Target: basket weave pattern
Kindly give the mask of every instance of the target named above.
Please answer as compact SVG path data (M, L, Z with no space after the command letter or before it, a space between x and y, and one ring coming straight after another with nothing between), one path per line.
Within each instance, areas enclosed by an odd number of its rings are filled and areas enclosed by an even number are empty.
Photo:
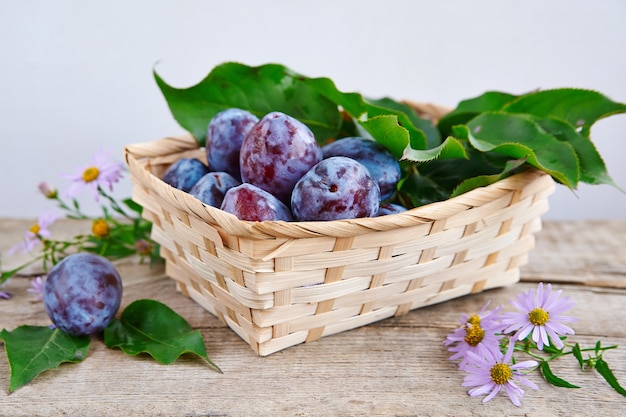
M534 233L541 229L541 215L548 209L547 198L554 190L554 182L550 176L539 171L529 170L454 198L393 215L371 218L325 222L248 222L202 203L187 193L175 189L159 179L172 162L182 157L194 157L207 161L203 150L191 135L126 146L125 155L133 183L133 199L144 207L143 216L153 222L152 236L161 246L161 255L166 261L166 274L177 281L177 289L194 300L229 326L260 355L264 356L289 347L367 324L421 307L491 288L512 284L519 280L519 267L526 263L528 253L534 245Z

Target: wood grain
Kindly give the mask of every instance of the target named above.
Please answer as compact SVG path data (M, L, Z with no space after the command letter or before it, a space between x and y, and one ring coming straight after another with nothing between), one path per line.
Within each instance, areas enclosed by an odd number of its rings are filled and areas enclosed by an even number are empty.
M522 408L515 407L503 394L484 405L479 397L470 398L461 383L463 378L442 344L446 335L456 327L461 314L475 312L490 299L494 305L505 304L518 293L533 287L537 281L551 282L577 303L569 314L579 317L573 326L577 333L567 340L591 347L598 340L623 347L606 353L605 358L622 384L626 386L626 322L620 318L626 301L626 252L626 221L603 222L546 222L527 266L522 268L522 283L460 298L309 343L299 345L265 357L259 357L231 330L191 300L176 292L174 283L163 272L128 260L117 264L124 281L123 307L138 298L152 298L166 303L202 332L210 357L225 372L221 375L194 357L183 357L171 366L160 365L146 356L130 357L117 350L107 349L97 337L93 339L88 357L80 364L68 364L44 373L28 385L8 394L9 366L0 346L0 415L8 416L416 416L620 416L624 414L626 398L617 394L596 372L582 372L573 357L562 358L551 365L555 374L583 388L579 389L555 388L541 380L537 373L530 377L542 389L526 391ZM3 289L14 294L10 301L0 300L0 328L11 329L22 324L45 325L49 322L41 304L28 293L29 279L15 277ZM4 252L32 222L4 219L0 223L0 251Z

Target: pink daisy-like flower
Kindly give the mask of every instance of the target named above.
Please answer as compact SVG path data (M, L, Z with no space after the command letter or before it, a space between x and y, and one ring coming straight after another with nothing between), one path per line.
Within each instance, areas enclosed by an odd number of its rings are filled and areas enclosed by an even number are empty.
M467 352L467 356L469 360L467 367L464 369L468 374L464 379L462 386L471 387L475 387L468 391L469 396L487 395L482 402L487 402L492 399L504 388L513 404L519 407L524 393L519 384L523 384L534 389L538 389L537 385L523 376L520 371L526 369L536 367L539 362L531 360L511 364L511 360L515 345L515 341L511 337L506 354L499 352L494 356L490 352L483 356L471 351Z
M76 196L84 187L91 188L95 202L99 201L99 187L107 187L111 192L113 189L113 184L117 182L122 178L123 164L118 162L109 162L109 153L103 151L99 151L92 160L91 164L86 165L77 170L75 174L63 175L64 178L68 179L72 182L64 194L71 199Z
M45 276L37 276L37 277L30 281L30 287L26 291L31 293L34 294L35 298L40 301L43 300L43 295L45 283Z
M24 235L24 240L10 248L8 252L10 254L20 251L24 253L30 252L42 240L50 237L51 233L48 229L54 222L60 218L60 215L48 210L42 213L37 221Z
M458 366L462 369L468 364L467 352L471 351L483 356L486 351L494 355L500 352L500 339L503 337L501 333L504 327L499 320L499 312L502 306L486 311L491 301L489 301L476 313L471 315L463 314L460 321L462 326L451 333L447 336L444 345L449 347L449 351L455 353L448 359L453 360L462 359Z
M523 340L532 333L532 340L536 343L539 350L543 350L544 345L549 347L551 342L559 349L563 348L563 343L559 336L561 335L574 334L574 330L561 323L577 321L574 317L561 315L576 304L567 297L559 299L562 289L553 293L550 283L544 291L543 283L539 283L536 291L532 289L517 296L517 300L511 300L511 304L519 311L515 312L503 313L502 323L508 326L503 332L518 332L513 336L519 340Z

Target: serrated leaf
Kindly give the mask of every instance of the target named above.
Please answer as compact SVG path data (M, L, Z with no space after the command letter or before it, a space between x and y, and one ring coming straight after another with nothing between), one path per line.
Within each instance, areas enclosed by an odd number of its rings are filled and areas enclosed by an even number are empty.
M182 355L188 353L194 354L202 358L221 372L218 366L209 359L202 336L198 330L194 331L184 318L179 315L166 305L155 300L144 299L133 302L124 309L119 319L113 319L104 330L104 341L106 346L110 348L118 348L130 355L137 355L141 353L147 353L160 363L165 364L171 364Z
M613 388L619 393L624 396L626 396L626 391L619 383L617 379L609 367L607 362L600 357L596 363L595 368L604 378L609 384Z
M428 162L437 159L468 159L468 155L462 143L458 140L452 137L448 137L443 143L436 147L424 150L416 150L409 146L404 151L401 160L407 160L415 162Z
M540 369L542 374L547 382L557 387L570 388L580 388L580 387L570 383L554 375L551 370L547 361L541 361L540 365Z
M513 101L518 96L507 93L494 91L488 91L479 96L461 101L454 110L442 117L439 121L437 126L443 134L452 134L453 125L465 124L480 113L488 111L496 111L500 110L507 104Z
M214 115L228 108L235 107L250 111L260 118L273 111L280 111L296 118L307 125L321 141L338 133L341 123L341 116L336 105L305 82L304 77L280 65L268 64L256 67L252 67L237 63L230 62L216 66L200 83L188 88L176 88L168 84L154 71L154 77L166 100L175 119L194 136L200 145L205 145L207 125Z
M465 151L469 154L467 159L437 159L420 164L415 172L408 174L406 181L402 183L401 192L411 196L410 200L415 202L414 206L426 204L447 199L460 184L468 179L489 175L495 175L500 173L506 164L506 160L498 160L487 153L480 152L471 147L466 147Z
M510 175L525 164L525 159L518 160L513 160L507 161L503 170L498 174L475 176L464 181L455 188L449 197L454 197L460 195L476 188L487 186L503 179Z
M422 131L426 137L427 141L426 149L438 147L442 142L442 137L436 125L430 120L420 117L413 108L406 104L398 102L389 98L375 99L377 100L368 99L367 101L375 105L383 108L396 110L406 114L416 128ZM414 148L420 148L416 144L412 144Z
M548 173L560 182L571 188L576 188L580 177L578 161L575 151L570 144L559 140L544 130L534 121L530 117L522 115L513 115L500 112L486 112L474 118L467 124L469 140L473 147L482 152L495 152L510 156L515 159L526 159L529 164Z
M16 328L10 332L4 329L0 332L0 339L4 340L5 348L10 368L10 377L9 390L14 391L30 382L44 371L58 368L61 363L68 362L76 363L82 361L87 355L90 342L90 336L71 336L57 329L39 326L28 326L24 325Z
M576 153L579 163L580 173L580 181L590 184L603 184L610 185L621 190L608 173L605 163L591 140L580 133L570 124L554 117L548 117L546 118L536 118L535 120L540 127L559 140L567 143L571 145Z
M402 107L397 103L391 104L390 99L380 100L365 99L360 93L347 93L339 91L332 80L325 78L312 78L303 80L318 92L339 106L353 118L370 133L372 137L388 149L394 156L399 158L405 148L408 144L417 149L426 149L428 145L428 140L424 132L413 124L412 120L418 117L412 110L407 111L407 107Z
M614 102L604 95L595 91L575 88L564 88L538 91L521 96L504 107L503 110L509 113L523 113L541 117L552 116L563 120L574 126L582 128L583 135L588 136L592 125L598 120L611 115L626 112L626 104Z

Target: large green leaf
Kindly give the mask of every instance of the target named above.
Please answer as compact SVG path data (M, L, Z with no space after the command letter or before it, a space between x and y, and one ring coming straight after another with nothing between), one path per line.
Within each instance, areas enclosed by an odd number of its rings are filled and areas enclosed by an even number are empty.
M626 104L614 102L602 94L591 90L568 88L543 90L523 95L502 108L509 113L523 113L541 117L555 117L563 120L576 127L580 127L583 135L588 136L592 125L600 119L611 115L626 112Z
M251 67L237 63L226 63L215 67L200 83L188 88L176 88L169 85L154 71L154 77L164 96L175 119L196 138L201 146L205 143L207 126L214 115L223 110L234 107L247 110L260 117L273 111L280 111L298 119L309 127L320 141L334 136L341 126L341 117L336 104L319 93L315 89L305 82L305 78L280 65L268 64L256 67Z
M27 384L44 371L57 368L63 362L80 362L87 356L90 340L89 336L78 337L69 335L57 329L52 329L48 327L23 325L18 327L11 331L4 329L0 332L0 339L4 340L5 348L10 368L10 377L9 390L14 391Z
M554 117L534 119L540 127L561 141L569 143L573 148L578 158L580 171L580 181L591 184L605 184L620 188L609 175L605 164L601 156L592 141L577 131L572 125Z
M406 106L402 106L389 99L382 99L378 101L366 99L358 93L345 93L338 90L333 81L327 78L314 78L305 80L307 84L339 106L353 118L376 140L388 149L392 154L398 158L402 155L405 148L409 145L416 149L426 149L429 142L424 131L414 125L413 120L421 120L416 114Z
M474 118L467 124L469 139L472 146L482 152L495 152L507 155L514 159L526 159L529 164L548 173L565 185L571 188L576 188L580 175L577 156L573 148L569 143L561 141L544 130L530 117L523 115L515 115L498 112L486 112Z
M452 127L459 124L465 124L480 113L488 111L497 111L501 109L507 104L513 101L517 96L507 93L495 91L488 91L479 96L470 99L462 100L455 109L441 118L438 123L438 127L442 134L447 135L452 134Z
M141 353L147 353L160 363L165 364L170 364L183 354L190 353L201 357L217 369L219 369L208 357L202 336L198 330L194 331L187 321L167 306L155 300L144 299L135 301L126 307L119 318L111 321L104 331L104 341L107 347L112 348L117 347L130 355L137 355Z

